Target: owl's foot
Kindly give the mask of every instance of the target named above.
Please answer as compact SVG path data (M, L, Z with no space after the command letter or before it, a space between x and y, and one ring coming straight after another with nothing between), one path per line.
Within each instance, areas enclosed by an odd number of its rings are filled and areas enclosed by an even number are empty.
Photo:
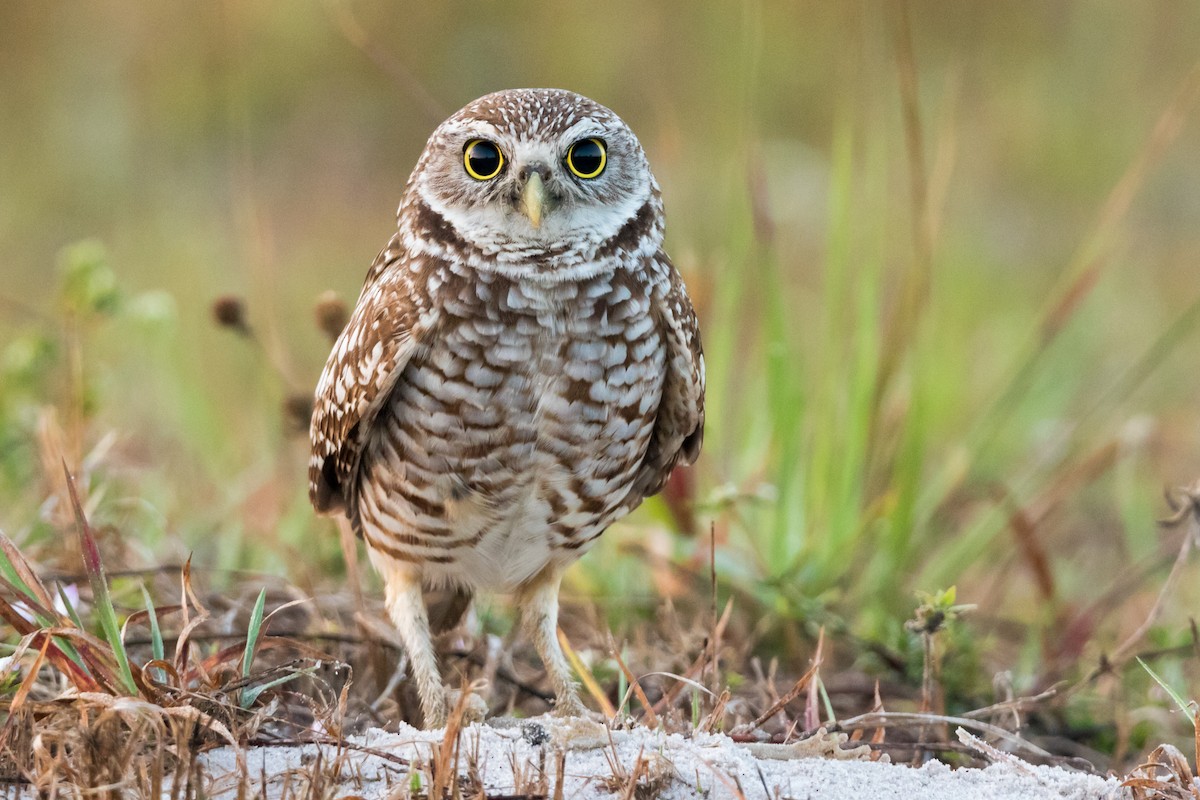
M489 710L487 703L475 690L468 688L464 694L463 690L446 688L442 692L442 701L433 703L428 706L423 703L424 730L432 730L445 728L448 722L458 711L460 703L462 703L461 724L466 725L481 721L486 717Z
M567 717L556 716L548 719L546 725L549 737L556 745L566 750L585 750L601 748L609 745L611 741L609 730L597 714L585 710L584 714Z
M444 727L451 715L455 714L461 702L462 706L461 719L463 725L484 721L489 711L487 703L476 690L481 687L474 687L466 690L464 697L464 690L454 689L447 689L445 693L444 715L438 727Z
M552 712L554 716L562 718L584 717L588 716L589 712L579 698L578 694L574 692L570 692L562 695L557 698L555 702L555 706Z
M446 711L444 707L432 709L423 711L422 718L422 730L436 730L444 728L446 723Z
M566 750L582 750L593 749L607 746L610 742L609 730L603 715L585 708L575 690L559 694L553 711L547 717L547 726L555 743Z

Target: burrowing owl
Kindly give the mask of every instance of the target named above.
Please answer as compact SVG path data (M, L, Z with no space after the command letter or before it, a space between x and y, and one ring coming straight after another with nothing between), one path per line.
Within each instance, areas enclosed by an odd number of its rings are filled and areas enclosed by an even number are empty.
M427 727L441 726L447 710L421 590L442 584L465 591L514 592L523 621L552 679L559 714L578 714L583 708L556 636L560 576L610 525L660 489L676 464L694 462L702 442L705 371L696 318L681 278L662 250L663 218L660 192L636 136L612 111L573 92L539 89L498 92L467 105L434 130L409 180L398 213L398 230L370 268L351 320L336 343L320 378L311 426L310 493L317 510L344 513L367 544L370 559L386 581L387 608L409 653Z

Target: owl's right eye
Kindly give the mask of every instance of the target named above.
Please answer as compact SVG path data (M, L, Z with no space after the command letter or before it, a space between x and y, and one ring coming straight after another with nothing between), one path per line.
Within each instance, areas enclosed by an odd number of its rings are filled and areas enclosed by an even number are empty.
M484 139L476 139L468 142L464 149L464 163L466 171L472 178L482 181L490 180L499 174L504 164L504 157L498 146L494 143Z

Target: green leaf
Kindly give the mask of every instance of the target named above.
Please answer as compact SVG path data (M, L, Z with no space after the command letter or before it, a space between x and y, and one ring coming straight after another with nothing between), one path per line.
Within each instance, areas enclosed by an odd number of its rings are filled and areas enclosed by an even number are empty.
M91 672L78 652L70 642L60 637L54 637L55 643L69 658L86 671ZM69 617L79 630L86 630L77 612L62 586L58 585L57 589L59 597L67 611ZM41 620L39 615L39 622L44 626L51 623Z
M316 668L310 666L276 678L264 683L244 688L241 693L242 708L247 708L254 703L262 692L303 676L309 676L315 673Z
M1142 667L1154 680L1171 698L1183 713L1194 719L1194 714L1193 707L1196 705L1194 701L1187 701L1177 692L1140 657L1136 657L1137 661Z
M260 591L249 622L245 649L243 655L242 676L248 679L263 620L266 590L264 586ZM242 708L248 708L263 689L253 692L248 688L241 691L240 704Z
M84 630L85 628L77 612L62 586L58 584L57 588L59 597L67 611L69 617L72 621L79 629Z
M108 254L103 244L95 240L85 240L65 247L59 255L59 267L61 278L61 298L68 311L78 314L94 313L111 316L118 309L120 298L116 277L108 262Z
M141 588L148 617L151 634L152 655L155 660L165 660L165 650L160 628L158 621L155 607L149 594L144 585ZM159 668L154 669L156 680L166 681L165 671Z
M78 496L74 477L64 463L63 467L66 477L68 491L76 519L86 571L92 588L98 617L106 640L111 647L118 666L119 674L124 689L131 695L138 695L138 689L132 673L109 590L103 564L93 530L87 520Z

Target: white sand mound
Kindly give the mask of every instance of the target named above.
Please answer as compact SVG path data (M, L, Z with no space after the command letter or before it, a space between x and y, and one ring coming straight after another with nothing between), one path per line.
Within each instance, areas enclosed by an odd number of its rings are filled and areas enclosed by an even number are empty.
M1117 800L1132 797L1116 780L1011 760L985 769L957 769L933 761L919 769L859 759L844 752L835 757L801 757L802 748L742 745L721 734L697 734L687 737L639 728L607 734L601 726L585 722L568 723L543 719L502 728L490 724L469 726L462 734L457 770L465 775L473 766L488 796L531 794L556 797L559 752L565 754L561 797L571 800L596 800L626 796L671 798L835 800L869 798L908 800L963 800L974 798L997 800ZM414 786L427 791L442 734L404 727L396 734L374 731L347 741L359 750L311 746L254 748L242 752L244 771L231 747L206 753L203 764L210 796L231 796L248 774L248 786L270 798L306 796L316 784L339 789L332 796L357 795L367 800L409 797ZM625 794L636 771L638 787L636 795Z

